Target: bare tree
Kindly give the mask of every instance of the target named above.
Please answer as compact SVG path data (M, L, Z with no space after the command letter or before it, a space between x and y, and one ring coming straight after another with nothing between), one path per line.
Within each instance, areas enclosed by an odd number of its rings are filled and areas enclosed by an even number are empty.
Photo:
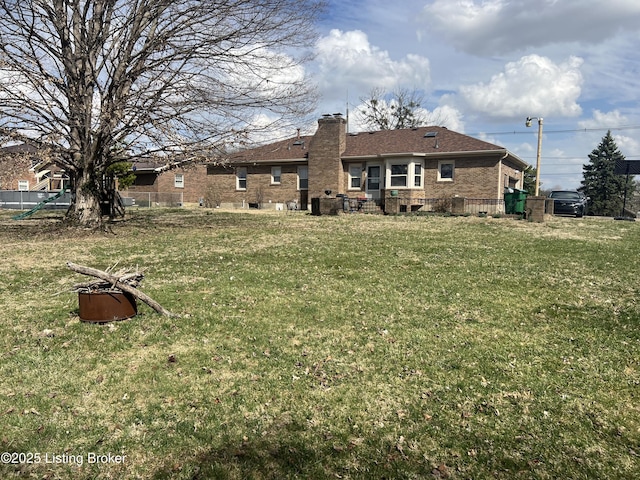
M309 58L303 51L315 41L313 24L323 6L321 0L0 0L0 135L29 143L48 153L71 177L76 199L66 217L84 226L99 226L102 222L100 201L105 199L105 171L110 165L136 155L165 154L188 160L246 136L258 124L251 119L259 112L279 123L308 112L316 99L302 65Z
M443 125L447 120L422 107L425 102L424 95L416 90L410 90L401 88L389 93L380 88L373 88L366 98L360 98L363 107L357 113L359 121L368 128L386 130L412 128L430 125Z

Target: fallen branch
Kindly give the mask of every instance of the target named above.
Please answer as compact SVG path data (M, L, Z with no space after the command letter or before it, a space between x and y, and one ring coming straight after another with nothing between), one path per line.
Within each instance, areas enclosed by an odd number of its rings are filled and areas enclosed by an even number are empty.
M108 290L113 288L112 283L101 279L95 279L90 281L81 283L74 284L73 289L78 292L84 292L89 293L93 291ZM118 278L120 282L124 283L136 289L144 277L144 274L140 272L135 272L133 273L126 273L120 274L120 273L113 275Z
M122 278L97 269L75 264L71 262L67 262L68 268L78 273L98 278L107 282L112 286L132 295L140 300L157 312L163 315L171 317L176 317L179 316L167 310L149 296L127 283Z

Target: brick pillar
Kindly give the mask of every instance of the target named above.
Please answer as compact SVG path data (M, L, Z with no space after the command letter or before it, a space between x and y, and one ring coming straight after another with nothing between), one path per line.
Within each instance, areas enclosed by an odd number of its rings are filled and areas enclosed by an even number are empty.
M391 215L400 213L400 201L399 197L396 196L392 197L385 197L385 205L384 210L385 214L391 214Z
M325 197L325 190L331 190L331 197L344 192L344 172L341 157L346 147L346 120L338 115L326 115L318 121L318 128L309 145L308 162L308 174L309 198L320 197Z
M525 210L527 214L527 219L531 221L538 222L545 222L545 205L546 197L542 196L528 196L526 200Z
M461 215L465 213L465 198L461 197L453 197L451 201L451 213L455 215Z

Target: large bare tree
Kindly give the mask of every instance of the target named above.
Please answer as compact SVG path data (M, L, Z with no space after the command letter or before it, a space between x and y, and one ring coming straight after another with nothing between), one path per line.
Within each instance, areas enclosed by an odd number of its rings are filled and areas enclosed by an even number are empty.
M361 106L357 113L358 119L363 126L370 129L389 130L411 128L430 125L443 125L447 122L447 118L435 112L430 112L423 107L425 100L424 96L420 91L403 88L399 88L390 93L381 88L373 88L366 97L360 98Z
M163 153L187 159L207 152L269 123L252 121L256 115L277 122L308 112L313 100L313 90L302 68L315 37L313 24L323 6L321 0L0 0L0 135L26 142L49 154L71 177L75 197L67 218L87 227L102 225L100 202L105 198L105 173L109 166L131 156Z

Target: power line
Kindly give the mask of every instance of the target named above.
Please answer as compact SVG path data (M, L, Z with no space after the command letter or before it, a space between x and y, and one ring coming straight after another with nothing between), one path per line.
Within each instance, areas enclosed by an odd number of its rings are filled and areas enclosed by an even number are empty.
M640 125L629 125L631 126L608 127L587 128L579 129L550 130L545 130L544 134L578 133L584 133L602 131L629 130L636 130L640 129ZM529 134L535 133L530 130L522 131L515 131L497 132L483 132L468 134L470 136L493 135L512 135Z

